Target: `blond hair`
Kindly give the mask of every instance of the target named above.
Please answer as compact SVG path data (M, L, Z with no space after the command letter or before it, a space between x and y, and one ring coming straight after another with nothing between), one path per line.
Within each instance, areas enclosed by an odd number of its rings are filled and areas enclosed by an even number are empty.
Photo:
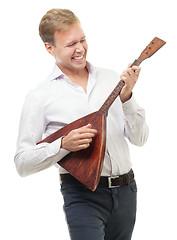
M71 11L67 9L52 9L48 11L42 18L39 25L39 34L43 42L47 42L50 43L54 46L55 46L54 35L56 31L64 31L68 29L72 24L76 23L80 23L80 22L76 15Z

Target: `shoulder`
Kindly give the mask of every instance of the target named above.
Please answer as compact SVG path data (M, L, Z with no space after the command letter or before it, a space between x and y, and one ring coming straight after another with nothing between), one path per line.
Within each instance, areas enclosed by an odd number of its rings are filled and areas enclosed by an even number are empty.
M56 64L55 64L51 73L51 74L48 75L47 78L39 82L40 83L29 92L29 95L34 96L39 96L41 98L45 98L52 94L56 87L56 84L61 81L56 81L57 77L61 75L62 73L61 71Z
M36 104L38 104L42 102L49 97L50 94L51 96L52 88L52 81L48 79L46 79L42 81L36 86L28 92L26 96L26 100L24 101L30 102Z

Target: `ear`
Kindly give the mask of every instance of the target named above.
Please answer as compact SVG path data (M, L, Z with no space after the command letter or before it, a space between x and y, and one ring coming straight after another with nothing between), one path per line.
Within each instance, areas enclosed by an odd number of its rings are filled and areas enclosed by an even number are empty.
M51 54L53 56L55 56L53 49L54 48L53 45L47 42L44 43L46 49L50 55Z

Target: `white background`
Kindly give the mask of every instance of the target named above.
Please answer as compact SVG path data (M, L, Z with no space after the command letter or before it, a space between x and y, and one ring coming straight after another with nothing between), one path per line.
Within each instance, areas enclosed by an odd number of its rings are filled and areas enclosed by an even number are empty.
M155 36L161 38L168 43L151 58L143 62L141 74L134 91L134 95L141 106L145 108L147 120L150 130L150 135L147 144L141 148L130 146L131 153L138 186L138 208L136 224L132 240L167 239L176 239L176 217L177 213L176 174L176 136L177 132L176 93L177 80L176 67L177 42L176 27L177 22L176 11L176 2L172 0L164 1L120 0L91 0L87 1L79 0L52 0L48 1L36 0L24 1L20 0L12 1L6 0L1 6L0 22L1 72L0 112L1 140L0 197L0 218L1 222L0 239L37 240L41 239L46 240L68 240L69 236L62 207L63 202L60 190L58 172L55 167L46 170L31 176L24 178L19 177L14 166L13 158L15 154L19 120L21 111L25 96L29 90L33 88L51 72L55 61L45 50L43 44L38 35L38 25L43 15L51 8L68 8L74 11L81 21L89 46L88 60L95 66L110 68L116 70L120 75L129 63L134 61Z

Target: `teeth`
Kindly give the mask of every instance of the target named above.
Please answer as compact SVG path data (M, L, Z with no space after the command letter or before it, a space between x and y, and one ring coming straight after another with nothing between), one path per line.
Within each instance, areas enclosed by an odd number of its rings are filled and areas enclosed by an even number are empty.
M79 60L83 58L83 56L79 56L81 57L74 57L75 60Z

